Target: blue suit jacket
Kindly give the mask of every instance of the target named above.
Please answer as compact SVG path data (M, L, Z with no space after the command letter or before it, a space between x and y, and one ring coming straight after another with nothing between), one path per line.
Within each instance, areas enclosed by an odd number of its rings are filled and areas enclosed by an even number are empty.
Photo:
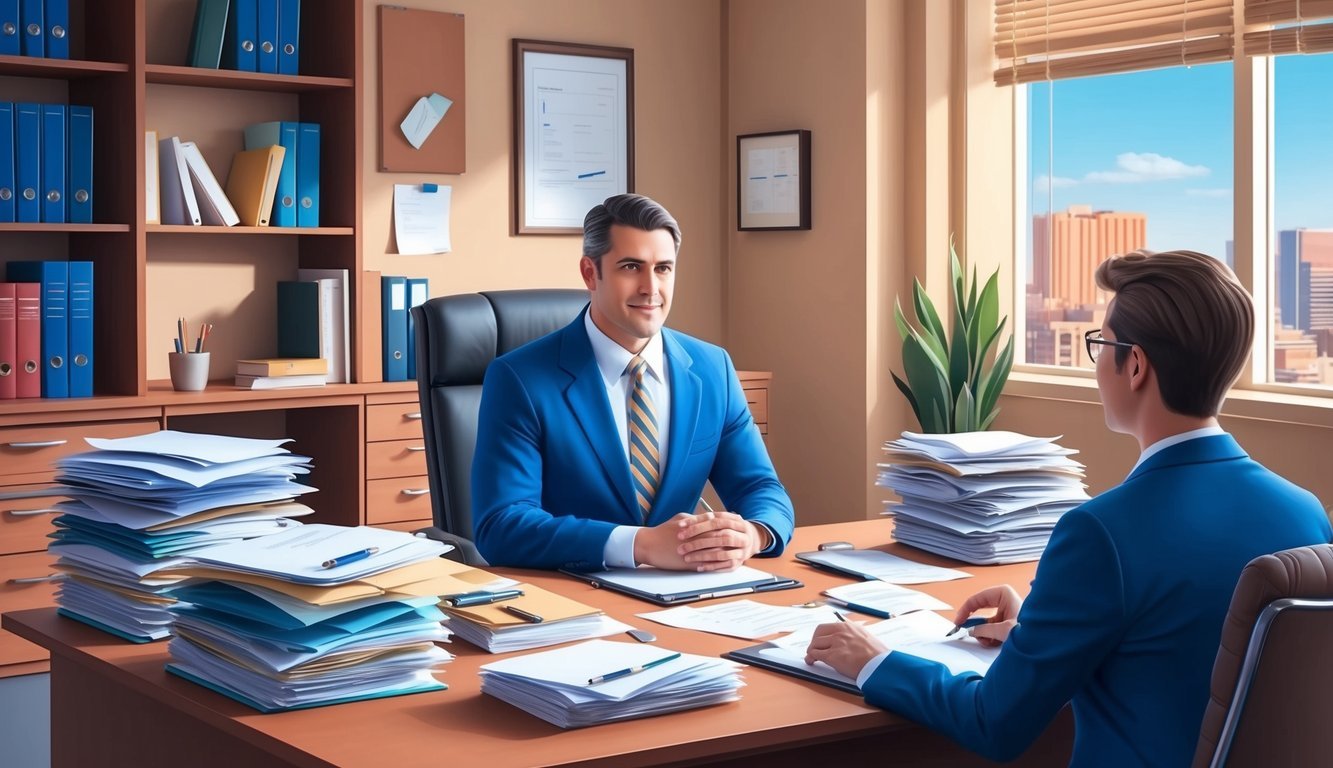
M1225 615L1242 568L1255 556L1331 540L1329 520L1317 499L1251 460L1228 434L1194 439L1167 448L1150 457L1119 486L1065 514L1053 533L1015 627L985 679L973 674L953 676L942 666L900 653L891 653L865 683L866 700L926 725L991 758L1004 761L1020 754L1071 699L1077 727L1071 766L1189 766L1195 748Z
M604 546L614 526L645 524L638 514L625 447L615 425L604 385L581 314L572 324L494 360L485 375L472 475L474 531L479 552L493 565L590 570L603 569ZM768 554L780 554L794 529L794 513L790 499L779 482L744 397L731 360L724 349L664 328L662 334L670 392L670 426L665 468L647 525L660 524L679 512L693 512L706 481L711 481L726 508L768 526L777 536L777 547Z

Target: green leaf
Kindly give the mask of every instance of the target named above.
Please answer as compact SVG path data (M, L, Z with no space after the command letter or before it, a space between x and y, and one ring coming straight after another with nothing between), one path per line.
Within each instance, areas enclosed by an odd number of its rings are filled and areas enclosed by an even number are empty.
M979 391L980 395L980 409L983 419L992 412L1009 374L1012 363L1014 339L1012 334L998 356L995 364L983 377Z
M999 272L998 268L990 277L980 295L977 307L977 311L972 320L972 322L980 327L979 338L986 338L997 328L999 308L998 279Z
M899 390L905 397L909 403L917 419L918 423L922 423L922 415L917 401L908 385L894 373L890 371L892 377Z
M946 434L950 432L945 414L940 410L940 403L935 403L933 411L935 420L932 424L932 426L928 428L923 425L923 431L928 434Z
M984 431L990 428L998 414L1003 409L995 408L982 422L979 427L979 431Z
M937 364L916 337L910 337L903 347L903 361L907 382L916 400L919 416L929 416L937 413L948 414L952 400L948 394L948 381ZM947 430L947 418L937 424L928 418L920 424L925 432L939 432Z
M982 370L984 361L994 343L1002 333L1007 322L1007 318L1004 318L982 345L979 346L976 351L976 364L978 373Z
M977 304L977 271L974 265L968 292L967 310L964 314L966 320L970 326L974 323Z
M959 310L955 307L953 337L950 348L948 379L951 393L950 400L951 405L958 397L960 392L968 382L971 359L970 349L966 335L966 328L960 315Z
M914 279L913 296L917 318L923 329L925 336L935 345L941 359L947 359L946 342L947 334L932 301L919 281Z
M964 387L955 403L953 428L955 432L961 432L976 431L976 418L975 405L970 388Z
M901 307L900 301L895 296L894 307L894 313L895 321L900 338L900 341L905 341L909 335L909 327Z
M953 289L953 303L955 307L961 307L963 303L964 289L962 272L954 244L953 238L951 235L949 244L950 258L950 278Z

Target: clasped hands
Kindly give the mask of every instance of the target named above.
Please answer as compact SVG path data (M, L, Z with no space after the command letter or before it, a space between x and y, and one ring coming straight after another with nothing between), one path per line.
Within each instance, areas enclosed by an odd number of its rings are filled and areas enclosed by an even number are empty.
M728 511L708 511L696 514L680 513L660 525L639 529L634 540L634 556L637 563L671 570L714 571L735 569L769 545L769 535L766 529Z
M822 624L817 628L807 649L805 661L808 665L821 660L843 675L855 680L868 662L888 649L860 623L848 622ZM996 613L984 624L972 628L969 633L982 644L992 648L1001 645L1016 625L1022 599L1012 587L1004 585L986 589L971 596L958 610L953 620L957 626L979 611L994 608Z

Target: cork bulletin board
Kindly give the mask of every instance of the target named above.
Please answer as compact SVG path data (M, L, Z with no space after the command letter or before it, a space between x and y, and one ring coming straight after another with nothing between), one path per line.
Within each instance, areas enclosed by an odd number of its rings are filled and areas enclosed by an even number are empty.
M412 9L380 4L378 11L379 33L379 170L389 172L443 173L460 174L465 171L465 127L466 123L464 21L463 14ZM399 126L419 99L437 93L452 101L452 105L419 148L413 148Z

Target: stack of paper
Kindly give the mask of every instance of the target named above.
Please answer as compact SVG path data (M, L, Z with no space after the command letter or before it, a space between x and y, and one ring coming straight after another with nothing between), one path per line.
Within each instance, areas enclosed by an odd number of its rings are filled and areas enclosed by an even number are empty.
M438 565L444 544L397 531L312 524L269 537L207 549L170 572L197 580L176 592L180 600L170 608L175 620L168 670L264 712L299 709L445 688L432 672L453 657L433 643L449 639L437 605L441 580L447 580L447 570Z
M594 640L576 645L497 661L481 667L481 690L561 728L574 728L683 710L737 700L740 686L739 665L722 659L679 653L649 645Z
M628 631L631 627L606 615L599 609L526 583L518 583L513 586L522 592L521 596L494 603L465 607L445 606L451 630L466 641L493 653L524 650L578 640L610 636Z
M260 440L166 431L121 439L87 439L94 449L58 460L60 491L72 500L60 503L50 551L57 556L56 567L67 575L56 597L61 613L132 641L144 642L169 636L171 617L166 609L176 600L172 592L183 583L182 577L163 577L159 572L205 548L268 535L300 526L293 518L313 512L292 498L316 490L295 480L309 471L309 457L294 455L281 446L286 440Z
M900 503L889 503L886 513L895 516L894 539L914 546L977 565L1038 560L1060 515L1087 500L1082 465L1068 457L1077 451L1060 447L1053 438L1040 438L1002 431L923 435L904 432L902 438L884 444L888 462L881 464L877 484L894 490L902 499Z

